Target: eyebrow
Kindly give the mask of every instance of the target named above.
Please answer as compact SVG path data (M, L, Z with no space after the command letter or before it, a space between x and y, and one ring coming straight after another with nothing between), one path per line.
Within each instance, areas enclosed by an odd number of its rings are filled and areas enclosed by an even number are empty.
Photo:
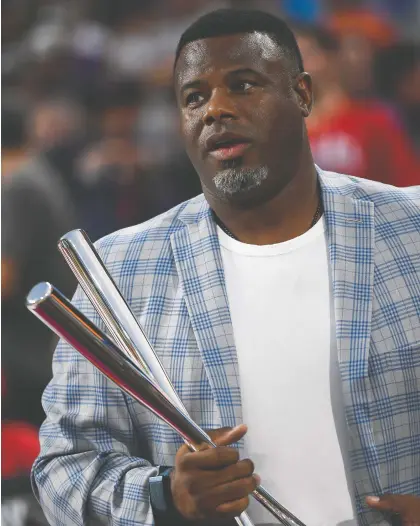
M225 76L227 77L240 75L243 74L250 74L261 77L260 76L262 75L255 70L251 68L237 68L239 69L232 70L227 72ZM197 80L192 81L185 84L181 87L180 92L182 93L189 89L196 88L203 84L202 80L197 79Z
M202 81L200 80L194 80L196 81L192 81L185 84L181 87L180 92L182 93L189 89L199 87L202 83Z

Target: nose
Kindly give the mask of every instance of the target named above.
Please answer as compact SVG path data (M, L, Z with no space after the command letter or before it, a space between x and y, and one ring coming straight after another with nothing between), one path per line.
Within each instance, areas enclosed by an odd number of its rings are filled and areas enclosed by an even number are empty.
M215 89L207 105L207 107L203 117L203 121L205 125L210 125L217 121L237 119L236 112L233 102L227 93L221 89Z

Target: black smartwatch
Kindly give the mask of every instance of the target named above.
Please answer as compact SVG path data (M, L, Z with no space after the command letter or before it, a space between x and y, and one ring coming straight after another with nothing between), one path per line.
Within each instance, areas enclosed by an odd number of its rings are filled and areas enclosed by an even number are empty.
M155 526L190 526L195 523L185 518L179 513L174 504L172 497L170 475L174 468L170 467L160 466L158 475L150 478L149 483L150 499L155 522ZM233 519L222 524L236 526L236 521Z
M185 526L188 522L178 511L174 505L172 497L170 475L173 469L172 467L160 467L159 474L149 479L149 483L150 499L156 526Z

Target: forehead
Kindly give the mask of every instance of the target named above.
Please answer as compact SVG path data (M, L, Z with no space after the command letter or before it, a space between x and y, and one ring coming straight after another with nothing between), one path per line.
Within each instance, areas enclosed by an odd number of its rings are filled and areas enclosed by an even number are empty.
M208 38L188 43L181 52L175 71L176 84L181 85L191 80L216 70L223 70L235 66L245 67L269 73L275 70L285 70L284 54L277 43L267 34L259 32L253 32Z

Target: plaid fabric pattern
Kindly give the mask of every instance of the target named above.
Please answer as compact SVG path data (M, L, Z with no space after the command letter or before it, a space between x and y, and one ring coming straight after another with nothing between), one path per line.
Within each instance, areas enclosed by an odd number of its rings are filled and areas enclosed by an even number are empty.
M336 331L347 418L354 487L360 526L372 526L389 524L381 515L367 510L363 502L366 495L387 492L420 494L420 187L401 189L319 170L325 212L335 304ZM208 205L201 195L148 222L110 235L96 243L99 253L153 344L189 412L199 425L208 429L239 424L242 417L237 362L217 234ZM41 452L33 468L32 477L34 489L50 522L55 525L110 524L117 526L153 525L148 493L148 478L156 474L160 465L172 465L181 439L148 411L125 395L68 345L60 343L55 353L53 365L54 377L42 397L47 418L40 432ZM103 325L83 293L79 289L74 299L74 304L103 329Z

